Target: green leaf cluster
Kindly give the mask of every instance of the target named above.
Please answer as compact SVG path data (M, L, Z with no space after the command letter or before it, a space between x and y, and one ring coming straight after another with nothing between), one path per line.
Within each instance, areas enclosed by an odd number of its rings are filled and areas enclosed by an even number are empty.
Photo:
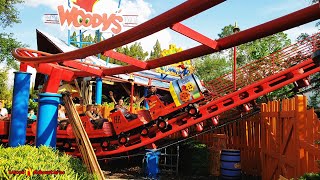
M320 178L320 173L308 173L304 174L301 178L300 176L299 180L319 180Z
M19 16L19 12L15 7L16 4L19 4L25 2L22 0L0 0L0 26L3 28L5 28L9 26L12 26L13 23L19 23L21 22L18 16Z
M9 102L12 98L12 88L9 88L8 85L8 70L4 69L6 70L0 70L0 93L1 91L0 96L0 100L4 100L8 101L9 99ZM7 107L7 104L6 105Z
M224 57L220 56L216 54L211 54L213 55L208 55L195 59L194 58L195 64L195 70L196 68L195 74L203 80L205 81L209 81L213 79L221 76L231 71L232 65L230 61L226 61L228 60Z
M38 148L30 146L21 146L14 148L5 148L0 145L0 179L24 179L28 180L35 179L56 179L60 180L73 179L77 180L94 179L98 178L94 175L88 173L86 168L79 159L73 158L69 155L63 154L58 151L48 147L43 146ZM48 175L36 175L28 176L25 174L18 175L10 174L9 171L21 171L26 169L46 171L62 171L66 174Z

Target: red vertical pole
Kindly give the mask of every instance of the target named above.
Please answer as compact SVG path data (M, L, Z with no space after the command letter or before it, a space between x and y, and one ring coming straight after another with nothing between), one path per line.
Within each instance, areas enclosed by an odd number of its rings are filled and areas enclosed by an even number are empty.
M20 72L27 72L27 65L26 64L21 62L20 65Z
M235 92L237 88L236 87L236 46L234 46L234 51L233 55L234 59L233 66L233 80L234 82L233 81L234 85L234 90Z
M134 89L134 82L131 82L131 89L130 102L130 112L133 113L133 103Z

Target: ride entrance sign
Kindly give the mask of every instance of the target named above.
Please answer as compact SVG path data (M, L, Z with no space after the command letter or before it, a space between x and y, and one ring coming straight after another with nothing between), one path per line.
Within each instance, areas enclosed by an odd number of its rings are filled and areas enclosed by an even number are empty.
M122 32L124 27L132 27L136 25L138 20L138 15L126 15L122 14L121 8L114 12L109 12L103 13L95 11L97 5L98 0L72 0L72 3L64 4L57 6L58 14L45 14L43 18L45 23L60 24L61 28L66 29L64 28L70 29L72 28L82 30L98 30L101 32L109 32L116 35Z
M123 27L124 19L122 15L118 13L106 14L108 13L99 14L88 12L81 8L74 5L71 9L67 6L60 5L59 7L58 5L58 11L60 22L61 27L66 27L70 28L73 27L77 29L84 29L99 30L103 32L109 31L109 29L112 33L117 34L121 32Z

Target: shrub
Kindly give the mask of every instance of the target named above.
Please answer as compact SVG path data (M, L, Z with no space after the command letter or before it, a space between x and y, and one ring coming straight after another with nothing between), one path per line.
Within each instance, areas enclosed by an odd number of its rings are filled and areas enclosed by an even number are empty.
M299 180L319 180L320 178L320 173L315 174L317 173L307 173L305 174L301 177L300 176Z
M26 145L14 148L5 148L0 145L0 179L24 179L28 180L35 179L56 179L60 180L71 179L77 180L88 179L98 179L93 174L88 173L86 168L79 159L73 158L70 156L48 147L42 146L38 148ZM47 171L54 171L62 174L43 174L39 175L36 171ZM31 175L26 175L27 170L31 170ZM22 173L24 174L14 174L18 172Z

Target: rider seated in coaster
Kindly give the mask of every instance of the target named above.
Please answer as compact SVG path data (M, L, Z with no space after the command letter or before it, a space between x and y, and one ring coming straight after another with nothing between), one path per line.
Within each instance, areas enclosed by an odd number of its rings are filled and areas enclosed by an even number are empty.
M157 88L155 86L151 86L149 89L149 91L146 97L147 98L148 98L153 95L159 96L158 97L165 105L167 105L173 102L173 101L170 95L167 94L163 96L157 93Z
M65 112L65 108L64 106L60 104L58 108L58 123L61 130L65 130L67 127L69 123L69 119L66 117Z
M120 110L125 117L126 119L131 120L136 119L138 116L135 114L130 113L127 109L123 104L124 104L124 102L122 98L118 100L120 101L116 102L114 98L113 93L112 91L109 91L110 98L112 99L115 104L115 109L109 112L112 112L110 113Z
M27 124L31 124L36 121L37 117L34 112L34 109L30 109L28 115L28 119Z
M3 103L4 102L0 101L0 120L9 120L8 113L7 109L3 107Z
M103 122L106 121L102 118L100 118L99 114L94 113L98 111L96 110L95 109L93 105L87 105L86 108L86 113L85 111L86 117L87 115L90 119L90 122L93 124L96 129L101 129L103 125Z

